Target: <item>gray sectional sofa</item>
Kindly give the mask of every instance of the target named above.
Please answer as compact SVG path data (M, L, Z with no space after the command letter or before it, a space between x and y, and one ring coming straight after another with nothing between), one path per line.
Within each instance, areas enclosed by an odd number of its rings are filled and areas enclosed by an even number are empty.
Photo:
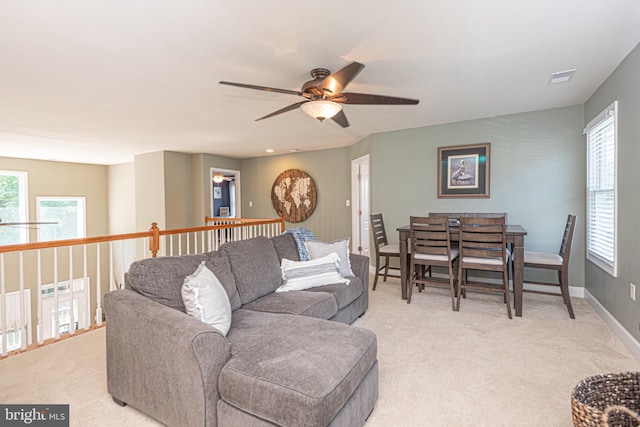
M126 289L109 292L105 297L108 391L117 403L129 405L167 425L176 426L358 426L364 424L378 397L377 343L375 334L368 330L348 325L365 312L368 306L369 258L351 254L351 267L354 274L348 285L340 283L294 292L273 292L283 283L279 264L283 258L299 260L297 247L291 233L269 239L262 237L224 244L219 251L203 254L145 259L132 264L126 277ZM181 287L185 277L192 274L203 260L226 289L233 310L231 327L226 337L215 328L187 314L181 298Z

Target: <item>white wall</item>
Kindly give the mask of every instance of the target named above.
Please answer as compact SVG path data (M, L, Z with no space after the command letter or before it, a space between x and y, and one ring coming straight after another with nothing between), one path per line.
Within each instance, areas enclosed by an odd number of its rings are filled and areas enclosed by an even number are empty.
M136 230L136 218L135 213L136 211L135 186L131 184L135 182L135 168L133 163L126 163L124 164L112 165L108 167L108 180L109 186L108 191L109 223L109 234L116 234L136 232L141 230Z

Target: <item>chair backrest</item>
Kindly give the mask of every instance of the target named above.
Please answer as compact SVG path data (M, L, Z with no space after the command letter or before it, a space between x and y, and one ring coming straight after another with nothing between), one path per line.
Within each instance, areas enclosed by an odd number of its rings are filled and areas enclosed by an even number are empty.
M419 258L419 254L426 255L434 255L445 256L447 261L451 261L451 254L450 237L448 220L447 216L414 217L410 216L411 255L412 259Z
M563 263L565 264L569 261L571 247L575 225L576 220L576 216L569 214L568 218L566 223L562 241L559 252L559 254L563 259Z
M386 233L382 214L370 214L370 224L374 239L375 247L377 252L379 248L388 244L388 242Z
M465 215L463 214L465 213L452 213L434 212L429 212L429 217L435 217L442 216L446 217L450 219L458 219Z
M468 217L484 218L493 217L500 217L504 218L505 222L505 224L508 224L507 215L507 213L499 213L477 212L468 212L463 214L465 215L463 216Z
M460 226L459 247L461 260L464 262L464 258L471 257L476 259L478 264L484 264L485 262L494 261L497 257L502 259L501 265L492 263L496 269L501 269L506 268L507 258L505 223L505 217L471 217L465 216L460 219Z

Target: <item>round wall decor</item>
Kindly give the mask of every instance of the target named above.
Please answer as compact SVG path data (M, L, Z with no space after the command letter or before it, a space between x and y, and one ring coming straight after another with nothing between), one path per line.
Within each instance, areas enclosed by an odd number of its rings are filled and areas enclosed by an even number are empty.
M297 169L288 169L280 174L274 181L271 192L271 198L273 206L279 216L283 216L286 222L297 223L304 221L311 216L316 206L317 197L315 184L312 178L304 171Z

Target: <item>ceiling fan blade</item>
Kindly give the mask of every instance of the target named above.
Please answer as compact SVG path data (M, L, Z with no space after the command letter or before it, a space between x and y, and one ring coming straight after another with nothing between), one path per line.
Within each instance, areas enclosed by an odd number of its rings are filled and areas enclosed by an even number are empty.
M0 226L21 226L32 225L53 224L59 224L56 222L4 222L0 221Z
M352 63L333 73L328 76L318 85L318 89L324 92L328 95L336 95L342 92L343 89L364 69L365 65L357 62L352 62Z
M310 101L305 100L288 106L276 111L264 116L257 119L254 121L260 121L280 114L296 109L302 105L303 104Z
M332 117L331 119L342 127L345 128L350 126L345 114L341 109L337 114Z
M328 97L332 101L347 104L373 105L377 104L384 105L415 105L419 103L419 100L406 98L394 97L379 95L356 93L352 93L342 93L334 97Z
M240 87L245 88L266 91L294 95L300 96L304 96L302 92L296 91L269 87L261 86L230 82L220 81L219 83L221 84Z

